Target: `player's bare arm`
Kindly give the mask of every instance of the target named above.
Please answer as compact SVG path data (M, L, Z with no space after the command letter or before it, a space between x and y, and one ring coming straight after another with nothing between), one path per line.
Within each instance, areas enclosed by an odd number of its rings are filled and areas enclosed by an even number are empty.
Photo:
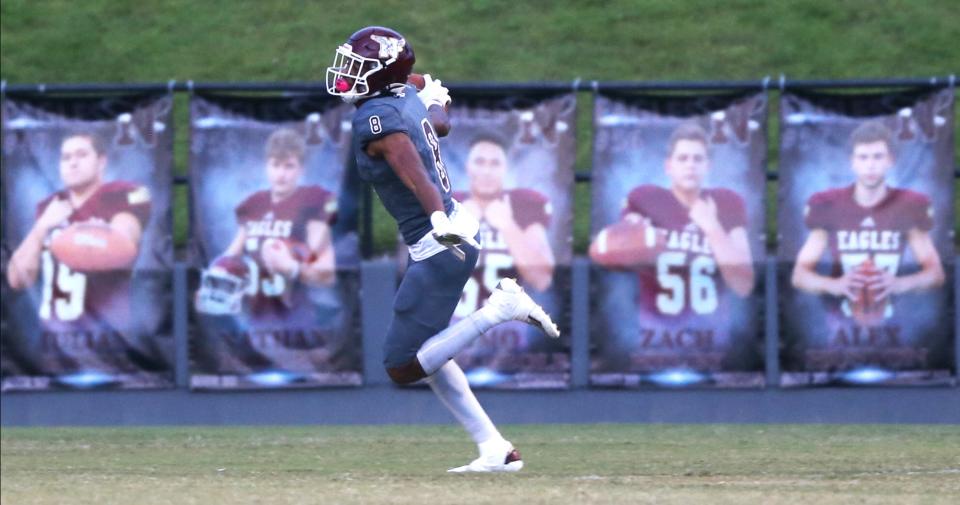
M424 211L430 218L433 229L432 233L439 242L453 250L455 255L462 259L464 253L458 246L463 241L476 248L481 247L474 239L456 228L448 219L439 190L429 179L422 161L413 143L405 133L396 132L369 143L366 150L367 154L372 157L382 157L388 164L405 186L414 194Z
M534 223L522 229L514 219L512 206L507 196L488 204L485 210L485 217L488 223L502 234L519 274L523 280L535 289L542 291L548 288L552 283L555 260L549 244L545 227L540 223Z
M311 220L306 223L306 245L293 245L285 240L268 239L261 249L261 258L266 269L272 274L278 274L289 280L300 281L306 284L316 286L327 286L333 283L335 276L335 259L330 237L329 227L325 222L318 220Z
M945 276L940 258L929 232L915 228L908 232L908 245L921 268L917 273L897 277L894 272L881 269L881 274L875 278L871 286L875 299L882 300L889 296L912 291L926 290L940 286L945 282Z
M127 258L126 267L132 266L138 256L140 240L143 232L141 223L131 212L120 212L112 217L108 226L116 236L117 240L125 240L129 242L132 247L122 249L131 252L131 255Z
M440 105L434 104L428 107L428 116L438 137L444 137L448 135L451 129L451 124L447 113L444 107Z
M816 265L828 247L828 231L819 228L812 230L798 254L791 277L791 284L798 289L813 294L828 294L839 297L845 297L852 301L856 301L862 288L868 279L857 269L851 269L839 277L822 276L816 272Z
M443 86L439 79L433 79L430 74L426 74L419 77L422 79L422 86L417 93L418 97L427 110L427 115L438 137L442 137L446 136L452 127L447 114L447 110L451 101L447 88Z
M742 297L748 296L753 290L755 279L752 256L746 231L743 227L735 227L728 232L724 230L718 218L717 211L717 206L712 197L697 199L691 206L689 214L691 220L701 229L712 251L725 283L730 287L732 291Z
M368 144L366 150L367 154L372 157L385 159L392 169L407 188L413 192L428 216L434 212L444 212L443 201L439 192L429 179L425 168L413 143L405 133L398 132L387 135Z
M56 197L49 203L19 246L15 250L10 260L7 271L7 280L12 289L19 290L31 286L38 278L40 262L40 257L45 239L52 229L67 219L73 213L73 207L67 199Z
M335 277L335 271L336 267L334 250L332 246L330 229L328 223L318 220L309 220L306 226L306 244L311 253L311 259L301 264L299 279L308 285L327 286L333 284Z

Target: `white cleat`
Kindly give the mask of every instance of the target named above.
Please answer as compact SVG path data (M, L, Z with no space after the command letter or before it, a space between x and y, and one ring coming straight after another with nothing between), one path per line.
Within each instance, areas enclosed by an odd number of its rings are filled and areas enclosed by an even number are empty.
M526 294L521 286L513 278L502 278L493 293L489 297L485 307L490 307L500 316L502 321L518 320L540 328L550 337L558 338L560 334L558 327L546 313L530 296Z
M447 473L490 473L517 472L523 468L523 462L519 453L509 442L505 441L506 446L502 449L487 455L482 455L467 465L449 469Z

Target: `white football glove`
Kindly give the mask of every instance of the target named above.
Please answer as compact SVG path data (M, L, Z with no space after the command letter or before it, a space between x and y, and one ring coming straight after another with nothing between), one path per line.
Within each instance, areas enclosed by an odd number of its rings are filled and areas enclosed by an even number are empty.
M463 231L458 229L449 219L445 213L440 211L436 211L431 214L430 218L433 229L431 232L437 242L451 250L459 260L465 261L465 252L460 248L460 244L465 243L479 250L481 245L474 238Z
M417 96L428 110L432 105L438 105L442 107L448 105L451 101L448 89L444 87L439 79L435 80L428 74L423 75L424 85L423 89L419 91Z

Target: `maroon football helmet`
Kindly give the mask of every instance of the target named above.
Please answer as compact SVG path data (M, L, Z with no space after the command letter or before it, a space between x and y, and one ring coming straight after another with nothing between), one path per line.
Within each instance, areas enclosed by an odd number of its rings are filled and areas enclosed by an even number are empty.
M216 315L238 314L241 310L243 297L254 283L251 266L252 260L243 256L220 256L212 262L210 266L202 272L200 287L196 294L195 305L197 311L201 313Z
M404 84L412 70L415 60L414 50L401 34L391 29L377 26L370 26L355 32L346 43L337 48L333 65L327 69L326 80L327 89L330 94L339 96L346 102L351 103L360 99L376 96L395 84Z

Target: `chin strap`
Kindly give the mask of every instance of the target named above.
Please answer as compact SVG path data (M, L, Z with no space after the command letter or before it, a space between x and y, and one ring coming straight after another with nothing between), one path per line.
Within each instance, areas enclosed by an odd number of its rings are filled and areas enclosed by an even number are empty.
M406 85L403 83L394 83L389 85L383 90L374 92L361 96L341 96L341 99L346 103L355 103L361 100L365 100L380 96L386 91L396 96L403 96L406 90Z
M345 95L341 96L341 99L346 103L351 104L355 104L361 101L364 101L381 95L380 91L364 95L353 95L349 96Z

